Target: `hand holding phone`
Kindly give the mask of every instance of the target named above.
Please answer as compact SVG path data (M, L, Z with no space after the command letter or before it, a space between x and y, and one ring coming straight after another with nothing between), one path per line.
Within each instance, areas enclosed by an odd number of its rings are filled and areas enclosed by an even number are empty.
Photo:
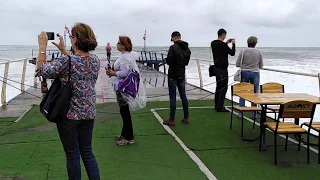
M65 45L63 37L58 33L56 34L59 39L59 44L55 43L57 42L52 42L52 44L56 46L64 55L69 55L69 54L65 48Z
M106 73L109 77L111 77L110 73L111 67L109 68L110 67L105 67Z
M38 36L39 50L40 51L46 51L48 41L48 37L46 33L47 32L42 31Z

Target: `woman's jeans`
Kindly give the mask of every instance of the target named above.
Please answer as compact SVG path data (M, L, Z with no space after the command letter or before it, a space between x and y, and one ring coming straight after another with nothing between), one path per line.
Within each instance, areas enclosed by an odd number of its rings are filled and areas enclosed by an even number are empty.
M93 130L94 122L93 120L71 120L67 119L57 123L57 127L59 134L66 156L67 165L67 169L69 180L81 180L81 176L80 155L85 166L86 171L89 178L89 180L100 180L100 175L98 165L95 157L92 152L92 134Z
M260 81L260 73L258 72L245 71L241 71L241 82L245 82L250 83L254 85L254 93L258 93L259 89ZM240 97L239 106L241 107L245 106L245 100L241 98ZM256 112L254 111L252 113L251 111L251 116L253 119L256 115ZM251 106L256 106L256 104L252 103L251 102ZM240 111L239 114L240 117L242 115Z

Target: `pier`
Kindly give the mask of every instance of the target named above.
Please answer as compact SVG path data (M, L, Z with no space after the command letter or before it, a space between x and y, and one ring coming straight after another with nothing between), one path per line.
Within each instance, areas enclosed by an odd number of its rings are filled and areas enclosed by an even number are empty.
M119 110L109 77L105 74L106 60L103 53L98 54L101 59L101 67L99 76L96 86L97 108L97 115L93 138L93 150L98 162L102 179L159 179L182 180L207 179L253 179L269 180L274 179L288 180L295 179L320 179L319 169L320 165L316 163L319 151L316 146L312 146L311 153L311 164L306 164L306 149L304 144L298 152L296 141L292 135L289 140L287 152L284 147L285 140L282 136L278 136L278 166L273 165L273 133L267 132L266 136L266 151L259 152L259 142L246 142L241 139L241 123L235 116L232 130L229 129L230 113L218 113L214 111L213 104L214 93L204 89L208 86L215 86L215 83L207 83L203 80L201 66L204 60L196 59L191 60L198 70L197 79L199 86L189 84L193 77L187 77L186 89L190 108L190 124L186 125L181 122L182 116L181 103L177 94L176 126L170 128L161 124L169 117L169 99L167 86L168 80L165 62L165 53L149 52L140 51L141 57L138 61L148 98L147 107L143 109L132 113L135 139L135 145L123 147L117 146L113 136L120 134L122 123ZM44 179L57 180L66 179L65 156L55 125L48 122L39 112L39 105L42 95L39 82L35 79L32 87L25 89L15 98L7 102L2 99L3 105L0 109L0 162L0 179ZM247 117L251 115L246 112L244 124L244 137L254 137L259 133L258 122L256 128L252 129L253 121ZM82 179L87 179L85 171L82 164ZM226 104L229 109L232 102L226 98ZM29 62L30 58L25 58L21 63ZM24 84L25 80L22 74L20 83ZM312 142L316 143L317 139L312 136ZM2 80L10 84L9 78Z

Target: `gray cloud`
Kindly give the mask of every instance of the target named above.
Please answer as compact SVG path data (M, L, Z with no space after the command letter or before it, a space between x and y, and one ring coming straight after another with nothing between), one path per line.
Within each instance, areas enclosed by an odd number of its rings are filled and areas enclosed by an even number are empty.
M57 0L53 1L45 0L34 0L30 1L20 0L11 1L0 0L0 22L2 26L0 32L3 36L0 44L32 44L37 44L37 34L42 30L63 33L65 24L70 28L76 22L83 22L89 24L93 29L100 45L104 46L108 41L115 45L118 36L125 34L131 37L134 45L143 45L143 35L145 28L147 32L147 45L166 46L172 44L169 40L172 31L179 30L182 34L184 39L189 42L190 46L209 46L210 42L216 38L216 33L219 28L225 28L228 32L228 36L236 38L238 46L245 46L247 37L251 35L259 36L259 46L319 46L320 42L319 28L320 11L320 2L316 0L238 0L177 0L173 1L165 0L158 1L154 0L136 0L132 1L122 0Z

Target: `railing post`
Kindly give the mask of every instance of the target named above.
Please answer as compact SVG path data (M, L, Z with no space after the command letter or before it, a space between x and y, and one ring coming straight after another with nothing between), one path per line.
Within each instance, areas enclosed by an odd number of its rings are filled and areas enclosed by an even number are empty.
M155 54L155 58L156 64L155 62L154 67L158 72L159 70L159 64L157 58L157 53L155 51L154 56Z
M150 69L153 69L152 62L150 63L148 63L147 66L150 67L152 68ZM150 51L147 53L149 53L150 61L152 61L152 56Z
M27 59L24 60L24 61L22 73L21 82L21 92L24 92L25 90L25 76L27 64Z
M197 60L198 73L200 81L200 88L203 88L203 82L201 68L199 59L197 57L196 62Z
M1 100L3 106L7 105L6 98L6 89L8 74L9 67L9 63L8 61L5 65L4 74L2 87Z
M185 83L187 83L187 73L185 71Z
M161 56L164 69L164 74L168 74L166 72L166 66L165 68L166 64L166 63L164 59L164 55L165 54L161 53Z
M318 73L318 83L319 93L320 95L320 73ZM320 97L319 96L319 98L320 98ZM320 137L320 134L319 135Z
M39 77L36 77L36 75L37 71L36 73L37 67L37 63L38 63L36 59L35 69L34 76L34 88L37 88L37 78Z
M147 60L147 56L146 51L144 51L145 57L146 62L145 65L148 66Z

